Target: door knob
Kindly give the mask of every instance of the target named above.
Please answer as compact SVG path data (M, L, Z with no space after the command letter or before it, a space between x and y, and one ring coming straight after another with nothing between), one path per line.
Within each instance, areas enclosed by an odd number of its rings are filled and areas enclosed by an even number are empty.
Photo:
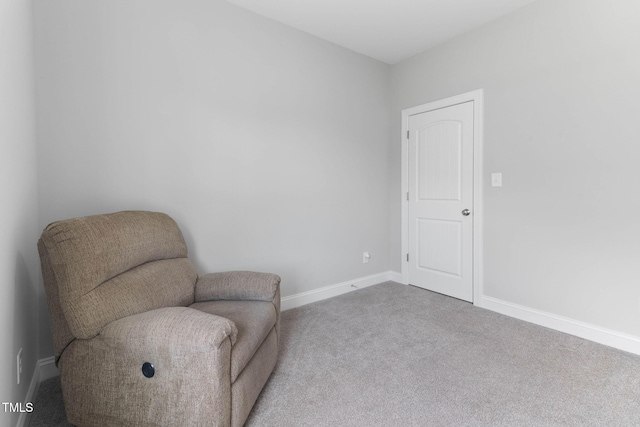
M470 211L469 209L463 209L465 210L461 210L463 211L461 212L463 216L469 216L471 212Z

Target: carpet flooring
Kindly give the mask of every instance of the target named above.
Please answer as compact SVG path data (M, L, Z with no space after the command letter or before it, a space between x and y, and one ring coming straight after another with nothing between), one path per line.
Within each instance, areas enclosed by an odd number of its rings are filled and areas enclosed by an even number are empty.
M388 282L283 312L279 363L247 420L247 427L302 426L640 426L640 357L482 309L461 301L413 287ZM41 384L35 403L30 426L68 426L64 418L59 379L55 378Z

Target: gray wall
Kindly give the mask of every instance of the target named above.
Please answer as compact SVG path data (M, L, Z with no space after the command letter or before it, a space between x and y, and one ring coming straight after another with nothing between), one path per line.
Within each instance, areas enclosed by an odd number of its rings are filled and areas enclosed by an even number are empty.
M38 356L37 322L38 316L39 273L36 245L38 234L37 211L37 164L34 114L31 3L21 0L0 0L0 154L0 257L0 350L0 402L22 402L29 386ZM16 356L19 348L23 348L23 373L20 385L16 384ZM19 414L5 412L3 406L0 412L0 425L15 425Z
M638 279L640 252L639 190L640 180L640 127L637 122L640 115L640 4L622 0L543 0L392 67L392 135L390 165L391 234L390 268L400 270L400 111L404 109L480 88L485 90L484 175L484 295L640 337L640 290ZM491 188L490 172L503 172L503 188Z
M281 274L283 297L388 270L388 155L391 67L220 1L83 0L35 1L40 213L41 226L58 219L126 209L147 209L167 212L176 219L185 234L192 258L201 272L248 269ZM362 264L362 251L371 252L370 264Z

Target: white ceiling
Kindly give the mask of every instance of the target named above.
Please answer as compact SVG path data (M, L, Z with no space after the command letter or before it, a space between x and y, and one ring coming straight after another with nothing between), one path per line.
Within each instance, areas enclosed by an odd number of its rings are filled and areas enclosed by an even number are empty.
M339 45L389 64L393 64L426 50L445 41L513 11L534 0L226 0L231 3Z

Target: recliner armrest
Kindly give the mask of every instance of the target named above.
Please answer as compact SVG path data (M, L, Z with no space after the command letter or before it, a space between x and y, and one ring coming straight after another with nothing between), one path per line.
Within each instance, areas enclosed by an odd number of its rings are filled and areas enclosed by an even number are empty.
M158 350L164 348L170 349L183 348L193 351L201 350L204 352L219 348L228 336L231 340L231 345L235 343L238 331L235 324L228 319L208 313L186 307L166 307L126 317L112 322L103 328L100 334L101 339L110 347L126 348L148 348ZM201 349L195 348L200 345Z
M187 426L206 425L214 427L227 427L231 425L231 352L237 333L236 325L228 319L187 307L166 307L118 319L106 325L96 337L89 339L75 339L65 350L59 363L65 401L74 403L67 408L68 419L75 425L162 426L183 425ZM65 384L63 378L74 378L73 382Z
M278 299L277 304L279 308L279 293L280 277L274 274L243 271L231 271L233 272L213 273L199 276L195 286L195 302L214 300L255 300L275 302L276 297Z

